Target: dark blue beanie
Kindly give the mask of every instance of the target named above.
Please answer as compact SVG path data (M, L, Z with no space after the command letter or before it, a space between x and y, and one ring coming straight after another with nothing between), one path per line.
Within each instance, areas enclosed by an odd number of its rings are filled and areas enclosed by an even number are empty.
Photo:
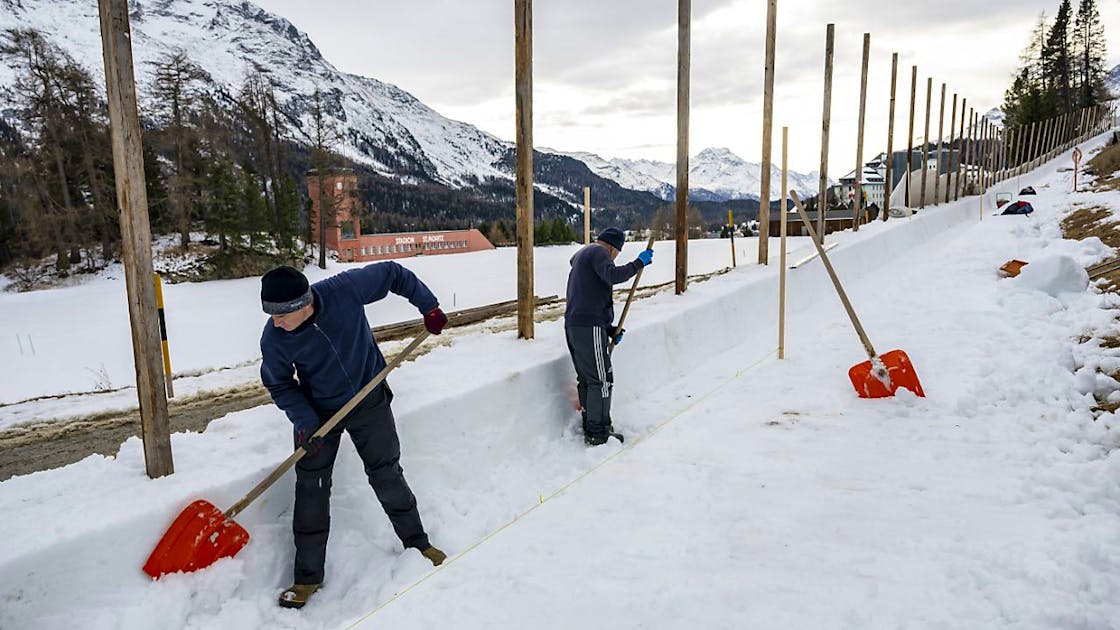
M619 250L623 248L625 240L625 236L622 230L616 227L608 227L598 234L597 239L598 241L602 241Z
M264 312L270 315L281 315L293 312L310 304L313 298L307 278L298 270L289 266L281 266L271 270L262 277L261 301Z

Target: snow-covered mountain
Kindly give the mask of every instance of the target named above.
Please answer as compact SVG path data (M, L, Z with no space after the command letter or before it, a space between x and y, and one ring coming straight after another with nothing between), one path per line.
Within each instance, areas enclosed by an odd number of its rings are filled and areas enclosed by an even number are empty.
M130 3L133 52L142 111L157 61L165 54L180 48L212 77L214 91L236 95L250 70L259 68L271 78L279 104L299 126L290 132L295 140L307 142L311 121L308 109L315 90L322 91L330 120L345 137L337 151L388 175L401 172L404 165L421 170L431 179L458 187L489 176L511 177L498 163L510 145L468 124L447 119L396 86L369 78L341 72L325 59L309 37L286 20L243 0L134 0ZM97 0L0 0L0 32L10 29L36 29L90 70L100 91L104 86ZM0 111L11 108L16 70L7 61L0 61Z
M734 199L760 199L761 165L744 160L726 148L708 148L689 159L689 197L698 200L722 201ZM625 188L649 191L665 200L675 198L676 172L675 164L650 160L634 160L618 158L607 160L595 154L577 152L564 154L584 162L596 175L615 181ZM790 187L807 196L816 195L819 183L819 171L804 174L791 171L788 176ZM771 165L771 199L780 199L781 168Z
M1115 98L1120 98L1120 64L1117 64L1108 74L1105 79L1105 89Z

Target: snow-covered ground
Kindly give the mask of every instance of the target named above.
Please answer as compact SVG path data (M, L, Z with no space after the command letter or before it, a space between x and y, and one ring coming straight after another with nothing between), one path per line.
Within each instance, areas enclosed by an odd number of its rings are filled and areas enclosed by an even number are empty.
M176 475L148 481L138 439L127 441L116 458L93 456L67 467L0 482L0 628L447 628L1111 628L1120 617L1120 429L1113 413L1093 418L1093 395L1119 386L1097 370L1116 371L1120 353L1083 338L1116 333L1120 297L1075 288L1069 273L1041 274L1029 282L1000 278L995 269L1011 258L1041 263L1064 255L1085 266L1112 253L1100 243L1062 241L1057 221L1076 203L1093 202L1120 211L1120 193L1071 194L1064 158L989 194L1030 183L1038 190L1035 215L996 217L974 197L840 236L830 254L877 349L906 349L928 394L871 401L855 397L845 371L866 357L818 261L790 271L786 360L776 359L777 268L747 265L677 296L665 293L637 303L617 354L614 424L630 436L626 446L583 447L568 394L572 377L560 321L541 324L532 343L507 333L467 335L400 368L392 377L405 469L432 539L453 557L435 571L416 552L402 552L351 448L344 445L336 469L326 588L301 612L279 609L274 600L291 575L291 476L286 476L237 518L254 537L238 556L201 571L150 582L139 567L172 518L195 497L228 507L289 453L288 421L271 405L229 415L199 434L173 435ZM178 299L216 304L246 294L221 325L260 327L252 285L234 291L210 282Z

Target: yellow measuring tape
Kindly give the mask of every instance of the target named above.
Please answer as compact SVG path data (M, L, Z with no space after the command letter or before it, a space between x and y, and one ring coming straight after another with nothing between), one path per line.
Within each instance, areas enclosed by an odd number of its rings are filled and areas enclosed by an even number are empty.
M457 555L450 557L439 566L435 567L362 617L353 622L347 628L354 628L396 600L500 533L546 503L564 492L589 475L658 432L663 428L685 414L699 404L739 378L743 374L752 370L777 353L776 349L762 356L689 404L675 414L632 441L625 443L623 447L574 478L546 497L538 494L538 503L518 514L514 518L488 534Z

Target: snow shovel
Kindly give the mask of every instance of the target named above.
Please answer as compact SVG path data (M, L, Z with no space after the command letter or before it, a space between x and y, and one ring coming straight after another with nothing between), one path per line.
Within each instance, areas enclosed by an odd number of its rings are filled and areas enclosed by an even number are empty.
M901 350L892 350L880 356L876 353L853 308L845 293L824 249L820 245L816 232L806 213L797 193L791 190L789 194L801 217L844 306L870 359L854 366L849 371L849 377L859 396L863 398L879 398L893 396L899 387L909 390L918 396L924 397L924 392L909 357Z
M174 521L160 540L144 565L142 570L154 579L169 573L194 571L209 566L221 558L234 556L250 539L249 533L233 519L307 453L301 446L278 467L239 501L223 513L213 504L205 500L196 500L184 509ZM314 433L313 437L323 437L349 413L431 334L425 331L419 335L336 413Z

